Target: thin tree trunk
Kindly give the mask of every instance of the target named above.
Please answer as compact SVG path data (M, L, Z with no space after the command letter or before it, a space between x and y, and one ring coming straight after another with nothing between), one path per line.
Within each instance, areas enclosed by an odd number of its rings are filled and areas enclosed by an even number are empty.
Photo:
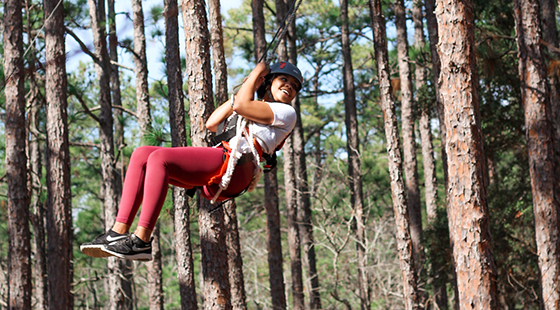
M283 262L282 247L280 225L279 201L278 194L277 169L276 168L264 175L265 183L265 205L267 216L267 242L268 256L269 276L272 304L272 309L277 310L285 310L287 307L286 303L285 286L283 275Z
M116 167L115 172L116 176L115 187L115 193L118 198L122 195L122 189L123 177L125 173L124 155L122 149L124 145L124 138L123 113L121 109L116 109L113 115L115 127L116 144L118 155L121 161L115 163ZM131 310L135 308L135 302L133 294L133 270L132 261L128 260L117 260L118 270L122 270L120 277L120 283L124 297L124 310L127 309ZM107 0L108 8L109 48L110 60L115 63L118 63L118 53L117 55L118 40L116 32L115 0ZM112 63L111 67L110 80L113 105L122 106L118 66Z
M225 215L226 240L229 271L229 278L232 308L240 310L244 310L247 308L243 274L243 264L239 239L239 233L237 224L236 205L234 199L223 204ZM227 69L223 41L222 23L219 0L209 0L209 21L211 33L211 39L214 64L214 81L216 92L216 100L219 105L228 100Z
M283 263L282 244L280 228L280 220L278 190L277 169L275 168L268 173L264 174L265 194L265 199L264 203L267 216L267 239L269 280L273 310L286 310L286 305L285 284L283 276ZM265 26L263 8L264 0L252 0L253 25L253 29L255 49L255 62L257 62L262 58L266 48L265 33Z
M142 144L146 144L146 136L151 130L151 115L149 97L148 72L148 67L146 55L146 49L144 19L143 9L141 0L132 0L134 35L134 69L136 80L136 94L137 118L140 130L140 139ZM147 263L149 272L148 277L150 308L152 310L163 309L163 304L162 269L161 254L160 249L159 226L157 223L153 232L152 247L153 260Z
M255 62L258 62L264 54L266 48L265 31L265 25L264 14L263 10L264 0L251 0L252 16L252 24L255 54Z
M179 8L178 10L177 0L164 0L165 7L166 45L166 62L169 94L168 98L169 104L170 121L172 146L176 147L181 146L187 146L183 87L179 46L178 21ZM175 245L177 265L177 274L179 285L181 300L181 308L185 310L189 309L196 310L197 308L196 292L195 288L193 254L191 242L190 223L190 208L185 188L173 187Z
M433 83L435 92L435 106L439 123L439 135L441 143L441 160L443 169L444 181L444 196L447 192L448 184L448 173L446 143L446 131L444 117L444 110L440 87L438 81L440 74L440 61L437 46L439 41L439 37L437 21L435 14L435 0L425 0L426 16L426 21L430 45L431 62L432 66ZM435 300L436 304L442 309L447 309L448 301L447 292L444 287L447 280L447 276L446 272L437 273L440 269L433 269L436 273L435 277L440 277L440 282L442 286L441 294L436 293ZM458 309L458 304L457 299L459 294L457 286L455 270L453 267L453 276L451 280L455 298L454 309ZM450 240L450 247L452 250L453 247Z
M441 148L442 156L441 155L444 175L444 180L445 188L447 188L447 182L448 178L447 175L448 171L447 164L447 158L445 146L446 142L446 131L444 117L444 108L441 93L440 86L438 82L441 64L437 48L439 41L439 34L437 20L435 14L435 0L425 0L426 14L426 21L430 43L430 47L432 64L432 73L434 78L435 100L440 131Z
M151 117L149 99L148 74L148 68L146 54L146 49L144 19L142 4L142 0L132 0L134 35L134 65L136 80L136 98L138 122L140 129L141 140L144 141L146 133L148 133L151 129Z
M297 195L296 191L297 187L295 172L294 143L293 135L290 135L285 141L283 148L284 158L284 169L286 204L287 210L288 241L291 264L292 288L293 302L293 310L302 310L305 308L304 301L301 250L301 244L298 221L297 199ZM287 14L287 7L284 0L276 0L276 16L277 26L280 27L282 22ZM279 61L289 61L286 38L278 38L282 40L278 46Z
M5 163L8 188L7 192L8 236L8 292L7 305L8 309L31 309L31 285L32 281L31 266L31 254L27 181L27 171L25 109L23 50L23 31L22 2L18 0L5 0L4 5L4 25L3 38L4 50L3 65L5 77L5 134L6 152ZM49 24L51 32L48 33L47 47L51 47L53 37L52 24ZM68 279L60 277L64 284L69 284ZM49 191L51 199L55 193ZM57 275L64 276L66 272L62 272ZM63 210L69 205L61 205ZM64 193L57 192L65 198ZM47 72L52 74L52 69ZM51 76L46 77L50 81ZM68 250L67 246L62 250ZM71 309L68 307L60 309ZM63 172L59 175L64 176Z
M214 69L214 84L216 89L215 94L217 104L221 104L228 100L227 69L223 40L222 21L220 9L220 0L209 0L208 3L209 21L211 40Z
M432 138L431 125L431 111L433 106L427 102L420 102L421 96L425 94L427 85L427 77L425 64L417 60L415 70L416 89L418 105L420 112L419 126L422 144L422 153L424 170L426 194L426 207L428 218L431 222L436 219L437 201L437 186L436 171ZM422 2L419 0L415 0L413 4L412 13L412 17L414 24L414 47L418 50L424 50L425 46L425 38L423 30L423 25Z
M112 102L114 106L122 106L122 101L121 97L119 71L118 66L115 64L118 63L118 54L117 50L118 46L118 39L116 31L116 23L115 0L108 0L108 10L109 46L109 51L111 63L111 73L110 80L111 84ZM121 146L125 145L124 138L123 113L121 109L116 109L114 112L115 134L116 140L116 146L118 149L118 155L121 161L117 163L117 168L116 172L120 181L116 183L118 186L117 191L117 195L120 196L122 192L122 187L124 172L124 166L123 161L124 158Z
M104 1L88 0L89 10L95 48L95 54L99 60L95 62L95 68L99 81L99 103L100 107L99 120L100 156L102 180L102 189L104 205L105 229L110 229L116 220L118 194L116 190L117 177L115 171L113 133L113 121L110 86L110 73L111 69L109 56L107 48L105 28L101 25L105 25L105 6ZM127 303L122 284L121 275L125 273L118 259L114 257L108 258L109 276L109 309L116 310L125 308Z
M236 204L234 200L224 203L225 216L226 238L228 260L229 272L229 278L232 302L232 309L237 310L243 310L247 309L246 300L246 294L244 286L243 265L241 249L239 237L238 222L236 212Z
M152 243L152 250L153 258L151 262L147 263L147 273L149 297L149 304L150 310L164 310L164 302L162 272L162 257L160 245L160 226L158 222L154 228L152 235L153 238Z
M367 257L365 247L365 225L361 170L360 147L356 102L350 41L349 35L348 16L348 0L341 0L340 5L342 23L341 28L341 40L343 60L343 71L346 133L347 137L348 167L348 178L352 204L356 219L356 230L357 270L360 304L362 310L370 309L369 282L365 266L367 265Z
M431 128L431 112L433 108L432 104L426 100L427 84L427 75L425 63L421 62L418 57L415 70L416 92L417 103L420 113L419 124L424 172L426 211L428 218L428 225L432 227L437 218L437 201L438 197L437 188L436 169ZM447 293L445 283L441 280L447 278L436 273L443 268L432 258L431 272L434 301L439 309L447 309ZM422 1L416 0L413 2L412 17L414 25L414 49L423 51L425 47L425 39L423 25ZM422 295L424 307L429 309L428 300L427 302L428 294L426 290ZM423 282L425 269L423 267L418 275L421 284ZM424 262L424 257L422 257L422 262Z
M521 97L525 113L525 122L533 202L533 208L535 220L536 239L541 276L542 298L545 310L560 309L560 285L558 280L560 275L560 238L559 233L560 211L559 201L555 194L557 183L550 181L555 179L554 170L555 161L554 152L554 137L551 119L552 114L545 65L539 40L541 34L538 1L534 0L521 1L517 0L514 3L514 10L519 60L519 73L521 80Z
M406 17L404 4L404 0L395 0L395 21L397 32L397 47L401 92L402 127L405 183L407 195L411 226L410 228L413 245L413 249L416 272L420 281L420 276L422 272L424 259L424 250L422 244L422 217L420 201L420 194L417 167L416 148L414 129L414 110L412 76L410 66L410 60L408 52L409 46L407 36ZM425 301L425 295L421 293L419 303L422 309Z
M419 309L419 296L417 288L417 277L415 270L412 241L410 235L410 221L404 185L402 178L402 161L400 153L400 145L395 107L392 95L390 80L386 39L385 22L381 8L381 4L379 0L369 0L374 40L375 57L377 62L378 78L381 98L381 102L384 118L387 147L389 171L391 178L391 186L393 206L397 228L397 244L400 261L400 266L403 280L403 284L406 309Z
M304 261L307 267L309 286L309 309L321 309L320 284L316 264L316 257L314 243L311 206L305 149L305 143L303 126L301 116L301 103L298 95L292 103L296 111L297 115L297 120L292 134L293 138L293 151L295 179L296 183L297 219L299 226L299 232L301 239L300 249L303 245ZM289 60L292 64L297 65L296 26L294 18L288 26L288 32Z
M45 16L51 16L45 23L46 61L47 65L46 76L47 128L47 207L48 267L49 291L49 309L73 309L72 282L73 273L72 260L72 226L70 180L70 158L67 123L67 87L65 59L64 19L63 6L57 1L43 1Z
M438 50L441 62L439 85L445 110L446 144L448 171L447 204L450 234L453 250L458 290L458 301L460 309L497 309L496 282L496 269L491 244L488 210L484 177L484 157L480 125L480 117L477 88L476 63L474 49L474 21L471 1L438 1L435 13L438 21L439 41Z
M41 201L42 187L41 179L43 166L42 163L42 153L40 135L38 128L39 122L39 114L41 109L44 105L43 99L39 97L40 91L36 76L36 68L35 64L37 60L35 54L35 49L29 54L29 58L30 95L28 101L29 110L27 119L28 141L28 154L29 160L28 167L30 179L28 180L30 195L30 202L33 210L30 216L33 229L34 249L33 249L35 265L34 286L35 310L44 310L48 309L48 289L47 266L45 219L45 206L43 201ZM30 14L30 2L26 1L26 10L28 25L28 29L33 29Z
M183 21L186 44L186 57L189 92L191 127L191 137L193 146L207 146L209 134L205 127L205 122L214 109L212 93L210 54L210 37L207 26L207 19L204 2L200 0L190 1L182 0L181 5L183 12ZM228 279L228 267L223 208L211 204L199 196L199 211L198 218L201 243L202 269L204 285L204 309L231 309L230 285Z

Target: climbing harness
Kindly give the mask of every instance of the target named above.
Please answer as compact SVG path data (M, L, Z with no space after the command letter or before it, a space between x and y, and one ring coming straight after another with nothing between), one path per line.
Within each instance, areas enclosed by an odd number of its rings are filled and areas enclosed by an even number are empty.
M221 176L215 176L210 180L209 184L216 183L218 178L220 179L219 183L219 188L211 200L212 205L219 199L221 193L228 188L230 182L235 168L241 158L244 154L240 151L241 143L241 139L246 139L251 150L252 159L255 166L253 173L253 177L250 183L246 189L249 192L253 191L263 171L260 165L260 158L262 154L262 149L259 153L260 146L254 137L250 124L248 120L234 113L235 116L229 120L236 119L235 134L235 138L231 144L228 143L223 140L221 142L221 146L227 149L227 156L224 162L227 166L225 170L222 168L220 172ZM234 130L230 130L231 133Z

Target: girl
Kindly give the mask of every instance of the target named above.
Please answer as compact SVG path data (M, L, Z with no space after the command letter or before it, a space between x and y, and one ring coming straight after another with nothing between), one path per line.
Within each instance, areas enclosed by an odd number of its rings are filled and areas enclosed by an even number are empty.
M149 146L144 146L135 150L132 154L124 182L122 195L116 221L110 230L98 236L92 241L81 245L80 249L84 254L94 257L116 256L121 258L139 260L151 260L151 235L165 199L169 184L186 188L203 187L202 195L210 200L216 193L217 188L216 179L220 179L227 164L227 148L211 147L179 147L169 148ZM290 104L302 87L303 80L300 70L290 63L280 62L269 67L264 63L260 63L254 68L233 100L228 100L215 110L205 124L208 129L215 132L219 124L228 118L234 112L252 122L248 126L254 138L252 142L243 136L238 142L236 136L229 141L233 145L239 145L238 149L243 155L239 159L232 175L230 185L220 195L220 200L234 197L247 188L252 180L255 167L253 159L252 147L263 153L272 154L294 128L296 121L296 112ZM127 233L139 209L141 203L143 205L137 227L133 234ZM255 91L262 100L253 100Z

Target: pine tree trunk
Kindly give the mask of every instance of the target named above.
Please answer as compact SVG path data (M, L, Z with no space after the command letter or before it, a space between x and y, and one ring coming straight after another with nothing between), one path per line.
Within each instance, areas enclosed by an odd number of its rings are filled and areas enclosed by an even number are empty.
M118 63L118 53L117 55L118 40L116 32L115 0L108 0L108 9L109 47L109 52L111 63L111 67L110 80L113 106L122 106L119 73L118 66L113 63ZM122 149L124 145L124 137L123 114L121 109L115 109L113 118L114 120L116 144L119 161L115 163L116 167L115 172L115 193L118 198L122 193L122 184L124 180L125 169L124 156ZM128 260L117 260L118 270L122 270L120 277L120 283L124 297L124 306L123 310L131 310L135 308L135 298L133 295L133 270L132 261Z
M369 282L365 266L367 265L367 257L365 247L364 249L365 241L364 208L362 186L360 154L360 148L356 102L352 60L349 34L348 19L348 0L341 0L341 17L342 21L341 34L341 39L343 62L343 73L345 114L348 160L348 179L351 195L352 207L355 213L356 219L356 239L357 261L357 272L361 310L370 309Z
M322 309L321 303L319 279L316 264L316 257L314 243L311 206L306 160L304 132L301 116L301 103L298 95L292 103L296 111L297 115L297 120L292 134L293 140L295 178L296 184L297 216L300 236L304 254L304 262L307 268L309 288L309 309ZM291 24L288 25L288 32L289 60L292 64L297 65L296 27L294 18Z
M297 198L296 190L297 186L295 173L294 142L293 135L290 135L285 141L283 148L284 158L284 168L285 188L287 215L288 237L292 283L293 310L302 310L305 308L304 301L301 250L301 242L298 221ZM280 27L282 22L288 11L284 0L276 0L276 16L277 26ZM288 61L288 54L286 38L278 38L282 40L278 46L279 61Z
M142 144L146 144L146 136L151 130L151 115L149 97L148 72L148 67L146 55L146 49L144 19L143 9L141 0L132 0L134 35L134 69L136 80L136 96L137 118L140 130L140 139ZM153 310L163 309L162 265L161 259L159 231L159 226L153 230L152 250L153 260L147 263L148 267L148 284L151 289L149 291L150 309Z
M169 104L170 122L172 146L187 146L183 87L179 46L178 19L179 8L178 10L177 0L164 0L165 7L166 45L166 62L169 94L168 98ZM197 305L194 277L194 267L190 228L190 208L185 188L173 187L175 249L176 253L177 271L181 300L181 309L185 310L188 309L197 310Z
M42 187L41 181L43 173L41 137L39 131L39 116L40 111L44 106L44 99L40 96L40 91L36 76L36 48L29 55L29 71L30 89L28 103L29 108L27 120L28 154L29 159L28 166L30 179L27 180L29 186L30 200L32 212L30 218L33 229L34 248L31 249L34 254L34 280L33 295L35 299L35 310L44 310L48 309L48 289L47 266L45 219L45 207L44 203L41 199ZM26 10L28 25L28 29L33 29L30 14L30 2L26 1Z
M116 23L115 0L108 0L108 10L109 46L109 51L111 63L111 77L110 77L112 97L112 102L113 106L122 106L122 101L120 87L119 69L117 65L118 61L118 54L117 50L118 46L118 39L116 31ZM122 190L122 184L124 181L124 155L121 148L124 147L124 130L123 113L121 109L116 109L113 111L114 117L116 144L118 155L120 161L116 163L117 170L116 170L118 181L116 183L118 187L116 189L118 196L121 196Z
M450 234L453 250L458 290L458 301L460 309L497 309L496 282L496 271L491 244L488 210L484 177L484 156L482 144L477 86L478 82L474 49L474 25L471 1L439 1L435 13L438 21L439 41L438 51L441 62L439 85L445 109L446 144L448 171L447 204Z
M554 170L555 161L554 152L554 137L551 119L552 114L545 65L540 42L540 22L538 6L538 1L532 0L521 1L517 0L513 2L519 60L519 73L521 80L521 94L525 115L525 122L533 202L537 246L541 276L542 299L546 310L559 309L560 305L560 284L558 280L560 275L560 240L559 231L560 211L559 201L555 194L557 183L550 181L555 179Z
M278 193L277 168L264 175L265 185L265 207L267 215L267 242L268 256L269 276L272 304L272 309L277 310L285 310L287 307L286 303L285 286L283 275L283 263L282 244L281 240L279 202Z
M266 48L265 31L265 25L264 14L263 10L264 0L251 0L252 16L252 24L255 54L254 54L256 64L260 60L264 53Z
M237 224L236 205L234 200L224 203L223 207L225 214L224 221L226 232L226 240L229 271L229 278L232 308L240 310L244 310L247 308L243 274L243 264L239 239L239 233ZM227 71L223 41L222 22L220 10L220 4L219 0L209 0L209 21L211 33L212 50L214 63L214 81L216 92L216 100L219 105L228 100Z
M556 70L549 70L552 72L548 76L550 87L550 96L553 132L554 136L554 149L556 164L556 184L560 184L560 77L556 72ZM543 38L546 42L554 47L559 47L558 28L556 22L556 1L552 0L540 0L543 19ZM558 61L560 58L560 53L556 50L552 48L548 48L548 52L554 61ZM555 190L557 197L560 197L560 186L556 186Z
M220 0L208 0L209 21L212 49L212 55L214 67L214 83L216 91L215 92L216 101L218 105L228 100L227 69L223 40L222 21L220 9Z
M117 176L115 172L113 133L113 120L111 99L110 76L111 66L106 41L105 24L105 6L104 1L88 0L89 10L95 48L95 54L100 61L95 63L95 68L99 81L99 98L100 112L98 117L99 123L100 154L102 181L102 190L105 210L104 214L105 226L106 230L110 229L114 223L116 218L118 197L117 186ZM121 275L128 273L118 258L113 257L108 258L109 278L109 309L115 310L125 309L129 301L125 295Z
M282 244L280 228L280 220L278 190L277 171L277 167L268 173L264 174L265 198L264 203L267 216L267 239L269 280L273 310L286 310L286 305L285 284L283 276L283 263ZM262 57L266 48L264 15L263 8L264 0L252 0L253 30L255 49L255 62L258 62Z
M148 74L148 70L146 54L146 49L144 20L144 16L142 6L142 0L132 0L134 35L134 65L136 80L136 98L138 122L142 141L144 141L144 137L151 129L151 117L149 99Z
M48 243L47 247L48 263L49 297L49 309L73 309L72 282L72 233L71 199L70 184L70 159L67 123L67 89L65 59L64 20L64 8L55 1L43 1L45 16L51 16L45 24L46 58L47 67L46 76L47 128L47 163L46 167L47 175L47 231Z
M441 155L444 175L444 180L445 188L447 188L447 182L448 178L447 175L448 171L447 164L447 158L445 146L446 142L446 131L444 117L444 109L438 81L440 74L440 69L441 65L437 47L439 40L439 34L437 20L435 14L435 0L425 0L426 14L426 22L429 36L432 65L432 72L434 79L435 101L439 123L442 157Z
M199 0L193 1L182 0L181 5L183 12L183 21L186 44L186 57L189 92L191 127L191 137L193 146L207 146L209 134L205 127L205 122L214 109L212 91L212 80L210 60L210 36L207 26L207 19L204 2ZM230 287L228 279L228 273L227 252L225 239L224 214L223 208L217 206L199 197L199 211L198 216L201 245L204 299L204 309L231 309Z
M5 0L4 4L3 47L4 47L3 64L5 79L5 148L6 146L5 165L7 181L7 211L8 217L7 221L8 237L8 294L7 303L8 309L31 309L31 285L32 281L31 266L31 254L27 181L26 131L25 120L25 103L23 53L23 32L22 1ZM51 47L53 36L51 23L49 29L47 45ZM63 285L69 285L68 279L60 278L64 281ZM63 210L70 205L66 204L61 206ZM68 198L63 193L58 192L64 198ZM60 172L59 176L64 176L64 172ZM49 191L51 199L54 193ZM58 274L64 276L64 271ZM47 72L52 74L52 69ZM62 250L68 250L67 246ZM55 67L55 63L50 67Z
M236 212L236 204L234 200L225 203L224 206L225 216L226 238L228 260L229 272L229 278L232 308L234 310L247 310L246 299L246 294L244 286L243 265L241 249L239 237L238 222Z
M384 115L384 124L387 143L387 147L389 171L391 178L391 187L394 212L397 228L397 245L400 261L400 265L402 276L406 309L419 309L419 295L417 287L417 276L415 270L412 241L410 235L410 221L406 196L404 185L402 178L402 161L400 153L400 144L398 130L397 120L395 112L395 105L392 96L392 91L390 81L387 46L386 41L385 21L382 13L380 0L370 0L370 9L374 39L375 59L376 57L382 110Z
M158 222L152 232L152 251L153 257L152 261L146 264L147 270L147 277L149 296L149 306L150 310L164 310L164 300L162 278L162 257L160 245L160 226Z
M447 193L448 176L447 153L445 146L446 144L446 131L444 117L444 110L442 98L440 92L440 85L438 81L440 74L440 61L437 46L439 41L439 37L437 21L435 14L435 0L425 0L426 22L430 44L430 48L433 82L435 93L435 108L439 122L439 133L441 144L441 160L443 169L444 181L444 194ZM442 286L441 294L436 293L435 300L436 304L442 309L448 309L448 301L446 289L444 287L447 280L447 276L446 272L437 273L439 269L434 269L435 277L440 277L440 282ZM458 309L457 295L459 295L457 286L455 270L453 268L453 276L451 280L455 298L454 309ZM453 248L452 243L449 247Z
M404 0L395 0L395 21L397 32L397 47L401 92L402 129L403 143L404 166L405 182L411 226L410 228L413 245L413 249L416 272L419 278L422 272L424 259L424 251L422 243L422 215L420 201L420 194L417 167L416 146L414 128L414 110L412 76L408 51L409 46L407 36L406 15L405 13ZM420 298L419 303L422 309L425 301L423 294L420 294Z

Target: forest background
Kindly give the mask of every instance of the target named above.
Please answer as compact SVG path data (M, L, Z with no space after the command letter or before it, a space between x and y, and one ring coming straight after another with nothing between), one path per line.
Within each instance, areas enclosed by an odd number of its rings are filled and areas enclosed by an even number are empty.
M375 55L371 3L364 0L349 1L305 0L298 9L293 28L288 35L297 53L290 51L304 74L305 84L299 98L303 144L299 151L295 144L279 154L277 195L281 242L280 263L282 286L271 285L270 216L266 200L272 196L264 177L256 191L237 197L234 209L242 264L243 302L232 306L239 309L278 309L276 291L280 286L285 303L279 308L308 309L403 309L422 308L445 309L459 307L460 274L454 272L447 211L445 146L442 140L442 110L438 110L432 46L426 7L429 3L384 0L381 4L386 23L389 80L402 142L403 170L399 171L406 182L409 236L403 235L395 211L388 146L379 59ZM100 55L91 14L91 3L99 9L99 1L64 1L68 100L67 115L71 200L71 308L80 309L186 309L185 288L178 259L180 244L192 243L192 277L198 308L222 308L209 303L205 271L203 227L197 199L187 200L189 239L177 238L175 195L169 194L159 219L156 259L161 264L159 274L152 263L125 263L84 256L78 246L105 231L107 223L107 187L104 183L103 133L98 124L103 112L101 76L92 55ZM484 200L481 238L490 244L495 300L501 309L540 309L549 303L543 296L535 222L525 118L520 75L514 2L473 0L472 5L477 91L480 135L484 153L477 163L482 166L484 189L478 198ZM114 104L114 167L122 178L132 151L143 144L175 146L166 53L167 44L164 2L133 1L145 13L142 22L148 45L144 86L138 79L137 20L129 5L118 2L115 13L116 32L111 32L110 23L99 23L118 38L113 68L118 68L121 105ZM29 217L33 290L30 298L33 309L48 309L49 303L48 272L40 268L40 252L48 252L48 196L46 136L48 131L46 74L49 63L44 32L45 14L42 2L22 0L27 153L29 161ZM257 47L252 1L222 3L223 46L227 67L227 90L240 83L256 62ZM8 154L6 131L7 101L4 90L9 82L4 66L0 72L2 92L0 96L0 177L0 309L7 309L12 299L9 286L10 270L18 258L10 257ZM290 197L302 192L294 177L285 175L286 153L293 155L290 150L304 154L309 217L298 203L295 214ZM553 35L541 41L550 86L560 75L558 63L557 2L544 13L552 13ZM411 293L404 278L401 239L413 246L416 293ZM263 10L267 42L271 40L281 19L278 1L265 1ZM180 66L184 79L185 109L192 112L189 63L181 27ZM412 88L406 88L398 45L403 42L401 11L404 15L406 47ZM149 90L148 130L139 107L141 86ZM348 59L351 65L355 120L349 121ZM185 114L188 145L196 143L191 126L196 116ZM292 237L294 227L299 227L302 242L296 255ZM126 291L122 307L115 303L115 287ZM3 23L0 53L4 63L6 21ZM428 154L435 160L428 177L425 160ZM294 256L299 254L300 275L294 274ZM225 90L213 85L216 104ZM309 226L312 232L312 246L302 236ZM32 145L36 146L38 169L33 168ZM113 276L118 268L120 277L126 284L116 284ZM309 262L309 248L313 247L315 263ZM353 121L356 131L353 137L348 123ZM540 11L544 1L532 1ZM282 58L281 48L270 56ZM222 69L214 61L213 74ZM350 144L357 137L357 150ZM427 129L432 138L423 139ZM492 238L483 237L486 228ZM415 306L408 303L414 294ZM183 6L197 1L181 1ZM413 16L419 9L425 15ZM0 10L3 22L6 9Z

